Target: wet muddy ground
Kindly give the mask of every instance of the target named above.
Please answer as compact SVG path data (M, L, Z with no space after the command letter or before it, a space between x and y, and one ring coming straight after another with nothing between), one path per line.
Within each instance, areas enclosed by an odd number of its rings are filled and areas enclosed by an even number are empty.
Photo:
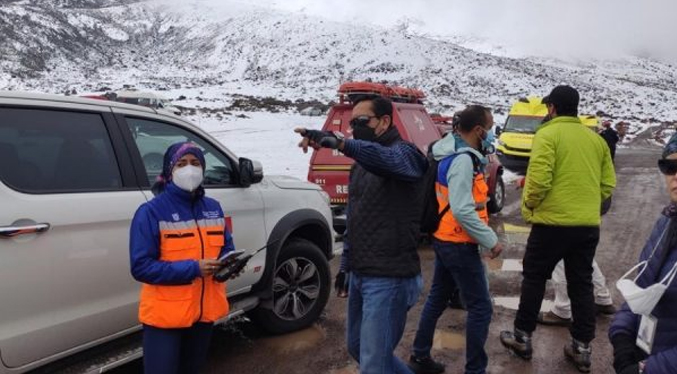
M354 374L359 372L357 365L349 358L344 342L346 299L339 299L332 295L323 316L312 328L282 336L268 336L247 320L240 320L219 329L213 340L206 373L241 373ZM512 356L499 344L498 336L501 330L511 328L519 298L521 275L521 261L530 228L521 220L519 209L519 192L514 185L509 185L506 205L502 213L492 217L492 225L499 233L506 247L501 259L488 262L490 285L495 307L487 347L490 373L578 373L563 357L562 348L569 338L567 328L539 326L534 335L534 357L529 363ZM667 201L663 178L655 165L660 151L655 148L619 149L616 161L617 165L618 185L610 212L604 217L597 260L606 278L616 306L620 306L621 298L614 285L616 280L633 265L662 207ZM463 373L464 349L465 312L449 309L439 320L432 355L447 365L446 373ZM407 360L418 321L432 277L434 254L429 247L422 246L420 250L425 286L418 304L410 311L404 336L396 352L399 357ZM593 373L612 373L612 350L606 334L611 318L599 316L597 320L597 337L593 342ZM138 362L115 371L134 373L142 372ZM332 270L336 270L339 262L337 258L332 263ZM549 286L546 298L552 299L552 292ZM548 309L550 305L546 300L542 308Z

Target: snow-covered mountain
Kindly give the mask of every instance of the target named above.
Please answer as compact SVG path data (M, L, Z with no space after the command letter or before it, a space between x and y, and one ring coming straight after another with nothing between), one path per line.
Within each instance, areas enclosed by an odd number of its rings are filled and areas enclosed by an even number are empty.
M603 112L609 117L656 123L677 120L677 68L673 65L626 55L612 61L561 61L544 58L513 58L478 52L450 41L411 35L405 30L382 29L362 24L342 23L225 0L218 5L208 5L204 1L67 0L0 0L0 89L23 89L56 93L74 90L78 92L121 88L124 83L167 92L170 97L198 98L201 106L222 107L233 103L236 94L293 100L302 99L328 102L335 98L335 90L341 81L353 79L383 80L423 89L429 96L428 102L434 110L448 111L468 103L482 103L503 111L520 96L545 94L556 84L567 83L581 90L583 111L588 113Z

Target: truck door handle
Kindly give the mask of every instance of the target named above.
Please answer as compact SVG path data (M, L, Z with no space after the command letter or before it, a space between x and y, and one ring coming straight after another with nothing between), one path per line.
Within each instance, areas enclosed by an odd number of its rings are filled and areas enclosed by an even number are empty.
M47 232L50 228L50 224L46 223L40 223L32 225L12 226L0 226L0 238L12 238L20 235Z

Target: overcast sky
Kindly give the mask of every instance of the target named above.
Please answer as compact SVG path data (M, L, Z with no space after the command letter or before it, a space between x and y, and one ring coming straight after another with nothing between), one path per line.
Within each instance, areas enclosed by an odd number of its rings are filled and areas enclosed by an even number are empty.
M567 53L575 51L578 56L597 55L605 57L626 53L637 54L650 54L677 61L677 1L671 0L562 0L558 1L540 0L319 0L248 0L248 2L340 20L351 20L357 23L373 24L390 27L406 16L417 21L417 27L430 35L459 35L481 37L500 45L507 45L529 53Z

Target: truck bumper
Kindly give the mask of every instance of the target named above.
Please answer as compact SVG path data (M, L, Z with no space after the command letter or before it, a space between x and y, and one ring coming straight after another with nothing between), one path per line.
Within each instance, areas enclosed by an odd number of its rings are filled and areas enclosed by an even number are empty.
M516 156L505 154L501 152L497 152L498 157L502 165L506 168L514 172L522 173L526 172L528 165L529 159L528 157Z

